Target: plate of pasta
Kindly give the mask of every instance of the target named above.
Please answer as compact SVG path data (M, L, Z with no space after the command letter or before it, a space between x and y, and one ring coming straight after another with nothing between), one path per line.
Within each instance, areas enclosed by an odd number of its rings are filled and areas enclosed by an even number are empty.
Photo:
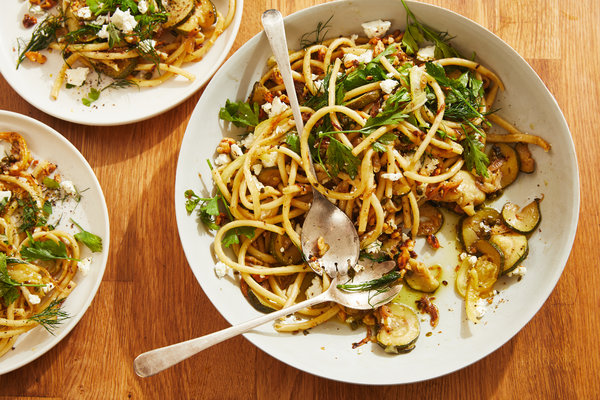
M3 149L0 178L0 234L2 238L0 253L0 374L7 373L32 361L44 354L60 341L74 328L89 306L101 282L107 260L109 245L109 226L107 209L100 185L88 163L72 144L54 130L35 120L12 112L0 111L0 144Z
M5 39L0 46L0 72L17 93L37 108L60 119L88 125L119 125L143 120L164 112L181 103L204 85L222 63L233 44L241 21L243 0L113 0L101 2L96 0L30 0L24 1L10 0L0 18L0 34Z
M310 206L313 190L319 190L347 214L359 233L362 260L396 261L394 271L358 290L385 290L390 283L404 286L392 303L361 312L333 304L304 310L244 335L248 340L277 359L309 373L340 381L365 384L400 384L429 379L458 370L488 355L516 335L543 305L561 275L573 243L579 209L579 187L576 158L568 127L553 97L526 61L498 37L466 18L442 8L411 1L338 1L303 10L285 18L290 63L306 127L297 133L283 83L264 34L256 35L227 61L208 86L193 113L180 150L175 185L176 213L180 238L192 271L217 309L232 325L317 295L330 284L328 277L315 274L299 247L304 217ZM315 174L305 167L309 151L315 161ZM325 242L315 253L329 251ZM350 270L360 271L361 261Z

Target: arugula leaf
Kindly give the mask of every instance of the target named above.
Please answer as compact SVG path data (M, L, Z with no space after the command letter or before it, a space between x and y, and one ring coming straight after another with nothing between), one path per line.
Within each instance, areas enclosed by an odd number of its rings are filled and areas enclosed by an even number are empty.
M59 259L76 260L68 256L66 246L64 242L60 241L57 243L52 240L42 241L38 241L33 238L29 232L27 232L29 240L28 245L22 247L20 253L24 260L44 260L46 261Z
M225 247L228 247L233 244L239 244L240 242L239 235L243 235L251 239L255 236L255 227L238 227L229 230L225 233L223 237L222 242Z
M410 55L416 54L419 48L418 43L424 42L424 38L418 28L414 25L409 24L403 36L402 40L402 44L405 46L406 50L405 52Z
M489 164L489 160L487 156L483 151L484 146L482 142L478 140L473 134L466 134L466 138L460 142L464 149L463 156L467 170L475 169L478 175L488 177L487 165Z
M378 62L371 61L367 64L359 66L358 68L348 74L343 81L344 89L348 91L366 84L387 79L387 70Z
M102 244L102 238L85 230L75 221L72 218L71 221L82 231L74 235L75 239L87 246L92 252L101 252L103 247Z
M336 139L330 136L329 139L330 141L326 151L326 163L332 176L337 176L340 171L346 172L353 180L357 175L360 164L360 160L355 156L352 153L351 149Z
M44 186L45 186L50 189L59 189L60 187L59 182L53 179L48 177L44 177L42 182Z
M387 151L386 145L387 145L394 142L397 137L394 133L390 132L387 132L378 138L371 146L375 151L379 152L383 152Z
M236 102L232 102L227 98L225 106L220 109L219 116L221 119L232 122L236 127L243 127L247 126L252 127L256 126L259 122L259 107L257 103L251 105L242 101Z

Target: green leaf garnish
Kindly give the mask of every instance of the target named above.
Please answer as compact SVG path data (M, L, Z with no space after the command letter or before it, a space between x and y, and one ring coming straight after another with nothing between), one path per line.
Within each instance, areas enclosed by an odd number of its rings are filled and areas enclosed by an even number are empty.
M326 159L325 163L329 167L329 171L332 176L337 176L340 171L346 172L352 180L358 175L358 168L360 165L360 159L352 154L352 150L348 147L333 137L329 137L330 141L326 151Z
M255 227L238 227L229 230L225 233L223 237L222 242L225 247L228 247L233 244L239 244L240 242L239 235L243 235L251 239L255 236Z
M55 329L62 323L70 317L68 313L60 309L64 300L65 299L54 299L44 310L39 313L32 316L28 320L37 322L40 325L46 329L49 333L54 334Z
M103 248L102 242L102 238L85 230L75 221L72 218L71 221L82 231L74 235L75 239L87 246L92 252L101 252Z
M88 97L84 98L82 98L82 102L85 106L89 106L88 107L100 97L100 93L101 93L98 89L94 88L91 88L89 94L88 92Z
M393 283L402 277L401 276L399 271L392 271L383 275L382 277L358 284L338 284L336 288L342 289L348 291L360 291L379 290L385 287L389 287Z
M52 240L42 241L38 241L33 238L29 232L27 232L29 240L28 245L22 246L20 253L24 260L30 261L31 260L43 260L47 261L61 259L72 260L76 260L68 256L65 243L61 241L55 242Z
M45 50L51 43L56 41L56 31L61 28L63 23L63 16L49 16L40 23L33 32L31 39L26 44L23 40L18 40L19 53L16 66L17 70L21 63L25 60L27 52Z
M251 106L247 103L241 101L237 102L232 102L227 98L225 106L220 109L219 116L221 119L232 122L236 127L253 127L259 124L259 107L257 103L255 103Z
M60 187L60 186L59 182L53 179L48 177L44 177L42 182L44 186L45 186L49 189L59 189Z
M475 169L478 175L486 177L488 176L487 165L489 164L489 160L487 156L483 151L484 146L482 142L476 139L475 134L466 134L466 138L460 142L464 149L463 156L465 161L465 165L468 170Z

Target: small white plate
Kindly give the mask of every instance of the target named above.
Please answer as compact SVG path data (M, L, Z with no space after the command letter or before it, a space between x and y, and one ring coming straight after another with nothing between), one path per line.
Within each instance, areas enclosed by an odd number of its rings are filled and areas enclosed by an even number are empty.
M522 205L543 193L545 197L541 205L544 220L531 238L526 277L517 283L515 278L503 280L496 285L501 292L479 325L473 327L466 321L463 300L455 293L453 279L435 294L441 321L436 329L430 328L428 320L421 323L422 332L414 351L401 355L387 355L375 343L352 349L351 345L365 337L365 329L353 330L339 323L329 322L311 330L307 335L278 334L269 323L245 335L248 340L277 359L309 373L345 382L367 384L400 384L430 379L462 368L482 358L501 346L519 332L541 307L553 289L565 266L575 235L579 209L579 184L576 158L569 130L557 103L531 67L503 41L482 27L462 16L438 7L411 1L407 2L420 21L441 31L447 31L454 37L453 44L466 54L476 53L479 60L498 74L507 87L498 100L501 115L531 133L541 135L553 145L549 154L531 146L538 168L534 174L521 176L494 205L497 209L508 199ZM260 315L244 298L238 286L230 278L218 279L215 275L211 246L213 238L198 222L197 218L186 214L184 192L188 188L207 196L213 188L206 160L215 158L214 150L222 137L240 134L218 119L218 112L228 98L235 101L247 98L253 84L265 70L265 63L271 52L264 33L260 33L243 46L224 65L209 84L192 115L182 143L176 175L175 206L180 238L190 266L203 289L220 313L233 325ZM391 20L393 29L405 29L407 14L398 0L357 0L328 3L297 12L285 19L289 49L298 49L301 35L313 30L318 21L325 21L333 15L328 37L360 33L360 23L378 19ZM449 223L448 233L439 236L443 249L434 255L416 251L428 263L438 259L448 272L457 264L456 235Z
M18 337L13 349L0 358L0 375L14 370L34 360L44 354L64 338L77 324L91 303L101 282L106 265L109 251L109 220L104 196L96 176L86 160L73 145L55 130L29 117L6 111L0 111L0 132L13 131L20 133L26 141L34 159L52 161L58 165L57 171L66 180L70 180L82 192L82 198L74 212L68 215L88 231L100 236L103 242L103 252L92 254L85 246L81 246L82 258L93 256L88 275L84 276L79 271L75 277L76 287L64 303L63 308L71 317L58 327L53 336L40 326ZM74 233L78 232L70 227L69 218L62 218L59 228Z
M42 65L30 62L23 62L17 71L16 64L18 53L18 39L29 40L34 28L25 29L21 21L28 8L29 1L3 1L4 10L0 15L0 72L17 93L35 107L51 115L64 120L87 125L118 125L136 122L153 117L178 105L192 95L208 81L222 63L232 46L238 31L242 16L243 0L237 0L235 16L230 26L226 29L201 61L184 65L185 69L196 77L192 82L182 77L176 77L159 86L151 88L142 88L130 87L122 89L113 89L103 92L98 100L89 107L83 105L81 99L88 96L90 88L88 84L80 88L67 89L62 88L57 100L50 99L51 87L63 62L62 57L58 51L48 54L47 62ZM228 0L214 0L216 7L222 13L227 14Z

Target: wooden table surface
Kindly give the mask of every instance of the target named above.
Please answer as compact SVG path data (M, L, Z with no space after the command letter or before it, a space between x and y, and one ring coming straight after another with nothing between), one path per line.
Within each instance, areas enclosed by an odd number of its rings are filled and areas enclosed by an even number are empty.
M597 201L600 197L600 181L594 167L600 154L596 131L600 94L596 79L600 79L599 40L600 3L595 0L426 0L469 17L501 37L527 59L553 93L568 121L577 150L581 182L581 220L570 259L556 288L538 314L508 344L473 365L446 376L422 383L382 387L353 385L325 380L289 367L254 347L242 337L237 337L159 375L148 379L137 378L132 369L132 359L143 351L212 332L229 326L203 293L188 266L178 237L173 200L177 156L186 125L202 90L171 111L147 121L111 128L84 126L58 120L30 106L0 77L0 109L29 115L58 130L78 148L94 169L105 193L111 224L111 249L104 280L89 310L70 334L61 343L36 361L0 378L0 398L48 398L71 399L147 398L249 399L292 398L347 399L378 398L599 398L600 351L597 338L600 327L598 314L600 278L600 248L595 241L600 235L600 224ZM260 15L266 9L279 8L285 15L323 1L315 0L246 0L242 24L232 52L261 30Z

